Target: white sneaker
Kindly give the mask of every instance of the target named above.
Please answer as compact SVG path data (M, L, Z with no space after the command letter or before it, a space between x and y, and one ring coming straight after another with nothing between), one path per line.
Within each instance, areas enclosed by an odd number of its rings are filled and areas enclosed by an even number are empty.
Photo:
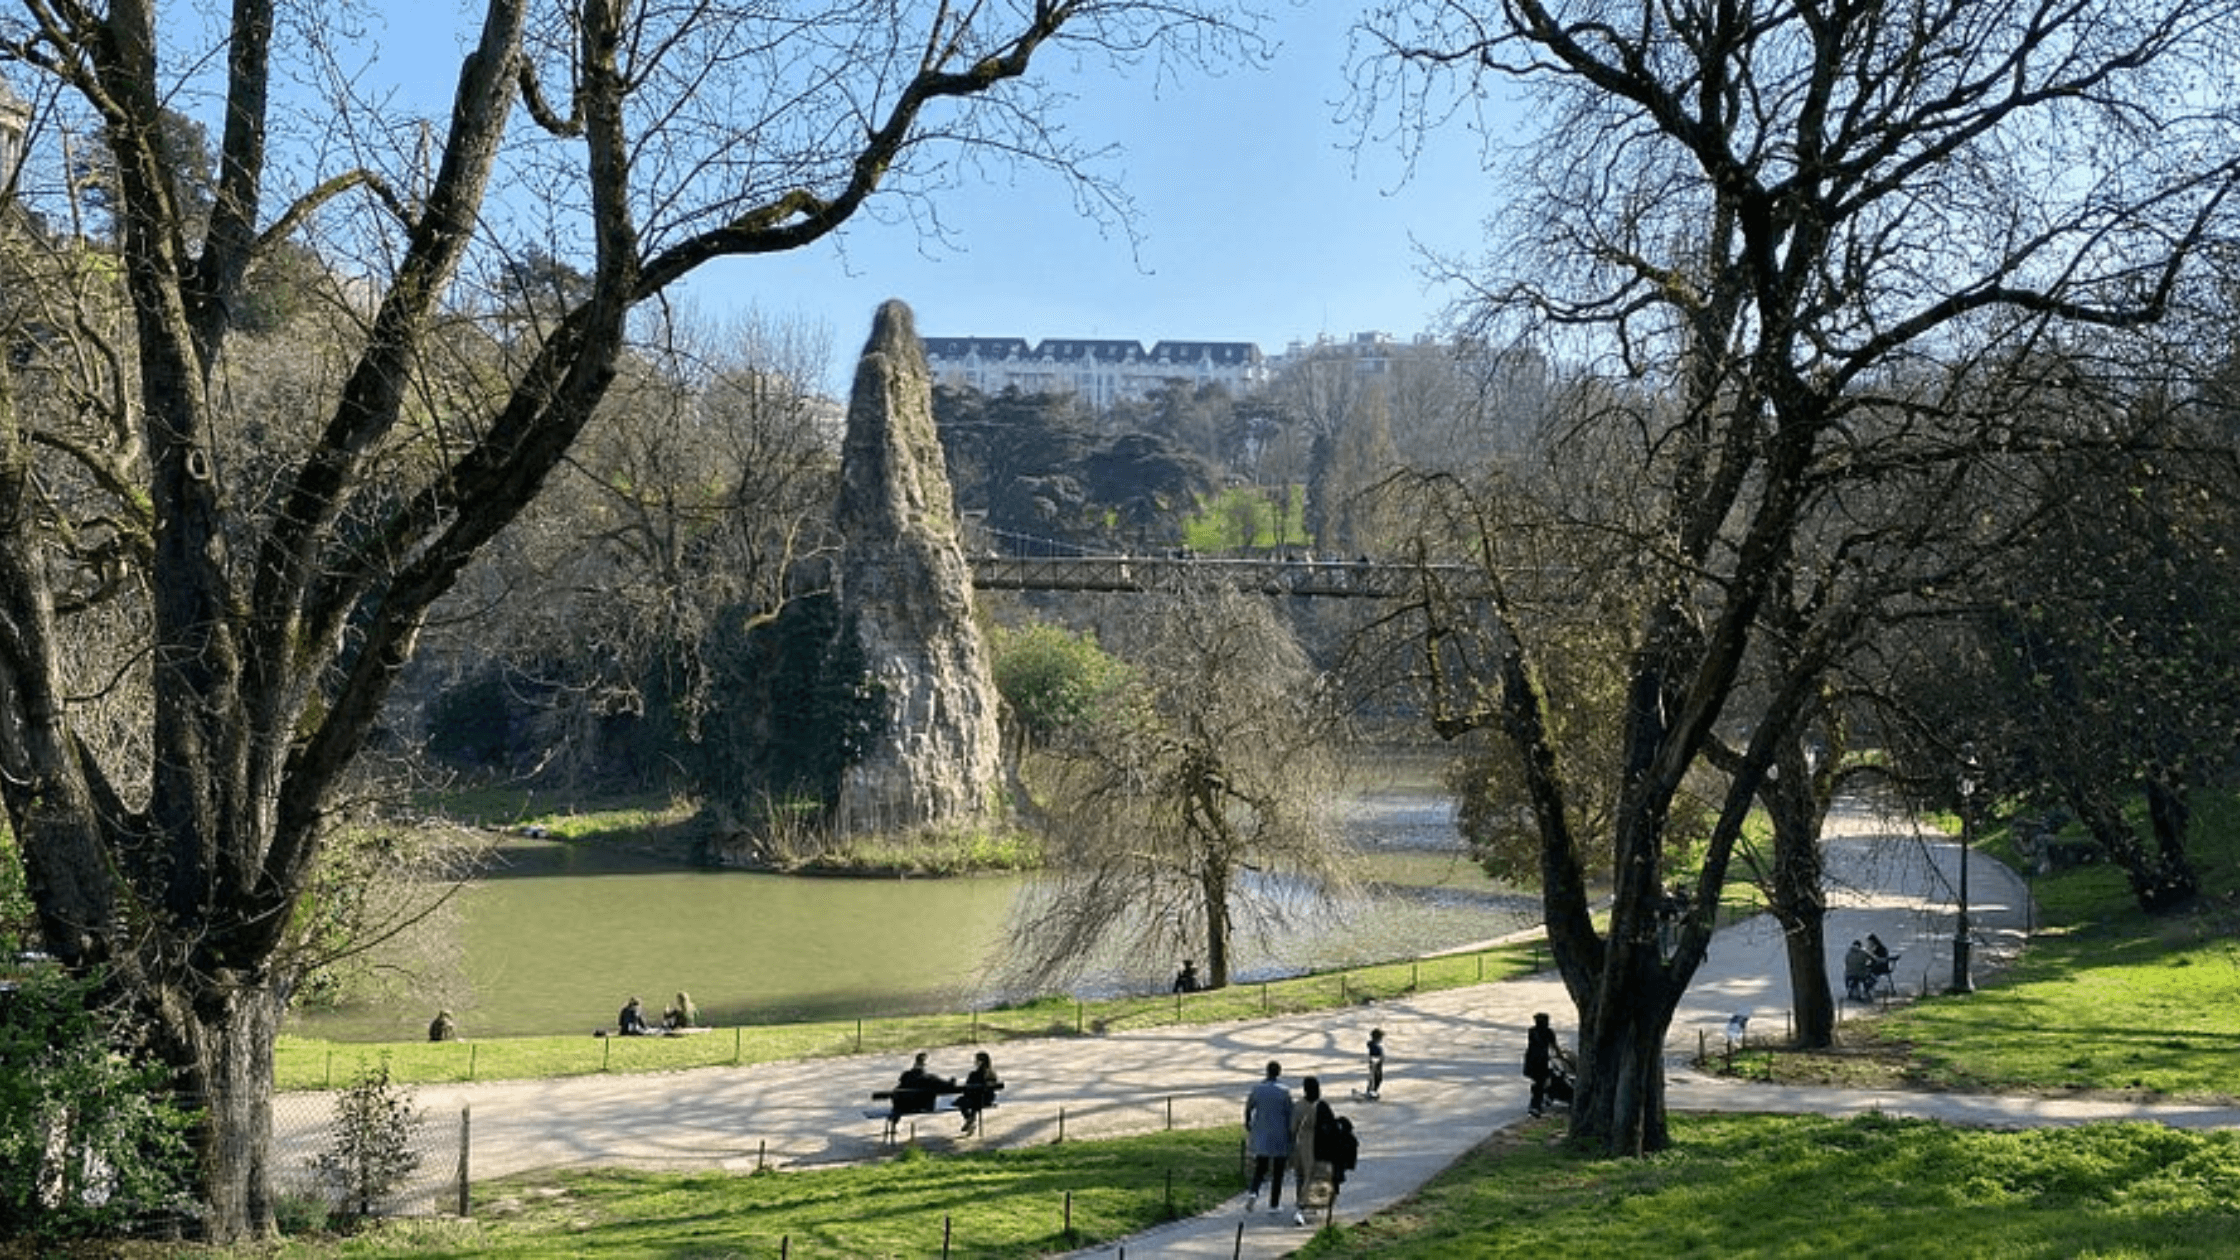
M1292 1223L1296 1226L1304 1226L1306 1222L1303 1212L1295 1210Z

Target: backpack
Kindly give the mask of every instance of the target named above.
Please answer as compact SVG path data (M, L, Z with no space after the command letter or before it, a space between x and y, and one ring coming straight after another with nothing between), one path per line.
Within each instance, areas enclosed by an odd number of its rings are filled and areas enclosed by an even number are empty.
M1326 1131L1317 1133L1315 1141L1317 1158L1330 1164L1334 1170L1341 1172L1352 1171L1356 1166L1358 1155L1358 1141L1350 1118L1336 1115Z

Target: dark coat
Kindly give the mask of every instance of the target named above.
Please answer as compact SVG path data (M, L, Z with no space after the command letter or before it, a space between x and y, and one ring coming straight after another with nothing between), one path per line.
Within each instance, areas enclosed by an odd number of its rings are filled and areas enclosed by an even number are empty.
M1552 1027L1536 1023L1528 1032L1528 1038L1523 1064L1523 1073L1528 1077L1541 1078L1550 1074L1552 1057L1556 1046L1556 1037Z

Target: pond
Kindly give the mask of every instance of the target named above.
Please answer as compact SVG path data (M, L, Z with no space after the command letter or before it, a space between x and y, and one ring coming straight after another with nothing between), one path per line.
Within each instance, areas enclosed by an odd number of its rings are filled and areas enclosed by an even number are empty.
M691 993L705 1020L721 1025L881 1015L991 1005L1007 998L985 979L1002 958L1011 912L1032 876L991 876L936 880L807 878L738 871L686 869L607 848L522 839L507 841L486 871L459 893L457 977L378 1004L295 1015L288 1030L312 1036L359 1040L414 1038L438 1007L451 1009L470 1037L567 1033L611 1024L624 1000L635 993L656 1013L680 990ZM1251 980L1437 952L1501 936L1537 921L1537 899L1496 887L1463 855L1448 801L1421 791L1359 793L1344 804L1345 827L1375 881L1361 899L1294 924L1271 939L1238 942L1237 978ZM1105 968L1078 989L1083 995L1163 988L1178 959L1134 959Z

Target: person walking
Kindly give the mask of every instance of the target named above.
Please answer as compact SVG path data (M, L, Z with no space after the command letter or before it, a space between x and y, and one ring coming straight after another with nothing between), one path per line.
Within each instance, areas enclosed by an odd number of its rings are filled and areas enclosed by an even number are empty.
M1307 1205L1309 1188L1316 1176L1317 1136L1330 1130L1335 1125L1335 1116L1327 1102L1322 1099L1318 1077L1308 1075L1302 1081L1300 1102L1295 1109L1291 1130L1291 1160L1296 1182L1294 1225L1306 1225L1304 1209Z
M1537 1013L1528 1034L1522 1073L1532 1081L1529 1113L1536 1118L1544 1113L1557 1045L1556 1037L1546 1013Z
M1368 1100L1377 1100L1380 1096L1385 1067L1384 1029L1372 1028L1367 1045L1367 1076L1368 1080L1365 1096Z
M1264 1080L1248 1093L1244 1114L1248 1153L1253 1157L1253 1170L1245 1211L1250 1212L1256 1208L1261 1187L1271 1171L1273 1175L1270 1185L1270 1210L1279 1212L1286 1167L1292 1143L1293 1105L1290 1093L1280 1082L1281 1064L1271 1059L1266 1065Z

